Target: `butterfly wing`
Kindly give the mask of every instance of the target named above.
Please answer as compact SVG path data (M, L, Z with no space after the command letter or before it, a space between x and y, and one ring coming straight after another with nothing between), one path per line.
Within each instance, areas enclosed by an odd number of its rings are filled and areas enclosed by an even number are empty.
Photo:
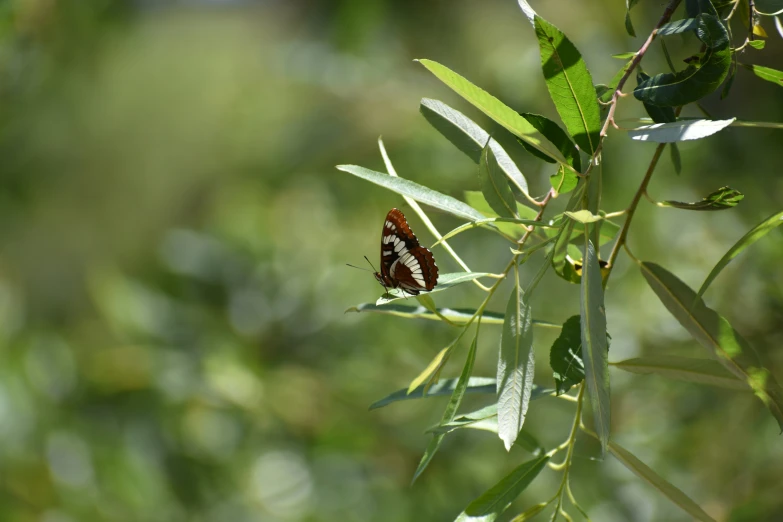
M395 208L387 214L383 229L381 245L381 272L383 279L393 287L401 287L407 292L416 295L422 290L432 290L437 283L438 269L430 250L420 245L401 211Z

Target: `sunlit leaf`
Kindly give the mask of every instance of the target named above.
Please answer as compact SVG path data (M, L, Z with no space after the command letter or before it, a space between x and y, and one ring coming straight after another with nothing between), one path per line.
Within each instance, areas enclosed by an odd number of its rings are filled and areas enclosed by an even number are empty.
M510 450L525 420L533 386L534 369L534 353L532 349L533 336L531 311L523 292L517 283L512 291L506 309L506 319L502 329L497 373L498 391L498 414L499 436L504 442L506 449Z
M701 201L693 202L664 201L659 204L661 206L671 207L688 210L707 211L712 211L723 210L735 207L744 197L743 194L729 187L723 187L706 196Z
M556 173L550 176L550 184L558 194L562 194L570 192L578 185L579 178L575 172L566 169L561 165Z
M679 489L664 479L640 460L624 448L613 442L609 442L609 451L621 463L640 478L658 490L672 502L695 519L704 522L716 522L691 499Z
M433 293L446 290L463 283L471 281L475 279L489 275L488 273L478 272L459 272L455 273L440 274L438 278L438 283L433 290L427 293ZM412 297L410 293L407 293L399 289L391 289L376 301L376 305L380 306L394 301L400 299L407 299Z
M515 111L487 92L471 83L466 79L442 65L430 60L423 59L418 61L445 84L496 122L513 134L554 159L562 163L568 163L556 147L552 144L528 122Z
M779 86L783 87L783 72L767 67L755 65L740 63L741 66L749 70L758 77L762 79L773 83Z
M553 371L558 396L565 393L584 379L584 365L582 359L580 315L576 315L571 317L564 323L560 334L553 344L550 350L550 365Z
M722 130L732 124L737 118L733 118L728 120L681 120L670 123L658 123L650 125L645 125L628 131L628 135L634 140L639 141L649 141L659 143L668 143L699 139L712 135Z
M630 359L610 364L619 369L638 374L655 374L679 380L722 387L737 390L749 390L748 385L726 369L722 364L713 359L702 359L663 355L654 355Z
M589 399L592 406L595 428L602 446L602 452L605 453L610 433L610 387L608 367L608 348L602 277L597 255L592 243L587 240L586 245L584 273L581 282L580 314L581 318L581 341L586 385Z
M764 367L755 351L725 318L706 306L693 290L675 276L656 264L644 262L641 266L642 273L649 284L664 305L685 329L732 373L747 383L770 410L780 426L783 430L783 391L768 370Z
M664 36L682 33L695 30L697 27L699 22L697 18L687 18L663 24L657 31L657 36Z
M728 264L733 259L743 251L757 241L763 237L773 229L783 224L783 212L779 212L771 216L754 227L735 243L722 257L709 274L697 292L697 296L701 297L713 281Z
M458 379L455 378L442 380L430 387L426 394L424 392L424 385L409 393L406 387L394 392L386 397L375 402L370 406L370 410L386 406L391 403L408 400L441 396L451 395L455 389ZM465 393L488 394L496 394L496 379L487 377L471 377L468 383Z
M509 179L523 194L529 194L527 181L522 173L501 145L495 140L490 138L488 133L462 113L437 100L422 98L420 106L420 111L430 124L460 150L473 160L478 165L480 161L483 148L489 139L489 146L497 164Z
M479 177L479 183L482 193L492 209L501 217L517 217L516 212L516 202L509 186L507 178L498 167L490 147L486 146L482 151L478 169Z
M412 380L408 388L408 393L410 393L420 386L425 386L426 389L425 383L446 363L452 350L454 345L453 344L441 349L424 370L416 377Z
M455 386L441 420L441 424L449 423L453 420L465 394L470 384L471 376L475 360L478 338L478 328L467 356L466 361L460 376ZM445 434L435 434L428 445L412 479L412 483L416 480L426 468L441 444Z
M549 459L548 455L525 462L514 470L495 485L469 504L456 520L460 522L489 522L493 521L508 508L511 503L524 491L546 465Z
M574 211L572 212L568 211L564 212L564 215L577 222L584 224L589 223L593 223L601 220L604 218L600 215L596 215L588 210L582 209L584 210Z
M429 188L409 180L374 171L354 165L338 165L337 169L354 175L405 196L438 209L469 220L476 220L486 218L482 214L465 203L454 198L440 193Z
M753 40L748 42L748 45L753 48L759 50L764 49L766 41L762 40Z
M540 17L535 17L535 27L540 49L542 68L547 86L556 108L569 133L580 148L591 155L597 149L601 124L600 111L598 106L591 76L578 50L561 31Z

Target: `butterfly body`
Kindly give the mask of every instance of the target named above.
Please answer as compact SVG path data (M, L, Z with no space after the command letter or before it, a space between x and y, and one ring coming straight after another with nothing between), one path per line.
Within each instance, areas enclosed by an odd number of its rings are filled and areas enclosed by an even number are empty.
M438 269L431 251L425 247L420 246L418 241L407 222L402 212L395 208L387 214L382 233L381 244L381 272L375 272L376 279L386 288L401 288L406 294L417 295L423 290L430 291L437 285Z

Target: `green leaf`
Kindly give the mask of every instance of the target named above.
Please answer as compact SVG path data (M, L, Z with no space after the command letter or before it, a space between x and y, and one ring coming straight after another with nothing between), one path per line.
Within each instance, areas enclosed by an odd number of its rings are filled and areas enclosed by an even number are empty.
M749 70L758 77L764 80L774 83L779 86L783 87L783 72L771 68L755 65L740 63L741 66Z
M495 140L490 138L489 134L462 113L437 100L422 98L420 106L420 112L430 124L478 165L480 161L483 148L488 142L497 164L509 179L523 194L529 194L527 181L522 173L502 146Z
M498 412L499 436L509 451L524 423L532 391L534 372L534 353L532 349L533 336L531 310L517 281L510 295L506 310L506 319L502 329L497 372L498 392Z
M626 63L615 75L607 86L605 91L598 96L599 100L604 103L609 103L613 96L614 92L615 92L620 81L625 74L632 63L634 58L630 58Z
M424 386L421 386L409 394L407 388L402 388L383 398L373 403L369 409L372 410L386 406L395 402L440 396L452 395L457 385L458 379L455 378L442 380L430 387L426 394L424 392ZM487 377L470 377L465 393L486 394L496 394L496 379Z
M337 169L354 175L417 201L460 217L470 220L476 220L486 218L481 213L461 201L433 190L424 186L409 180L374 171L354 165L338 165Z
M609 220L605 219L605 212L599 210L601 219L598 223L599 231L599 246L602 246L613 240L616 236L620 229L619 225ZM583 231L581 228L575 228L572 234L570 244L580 245L583 244ZM546 232L552 229L547 229Z
M489 146L486 146L482 152L478 170L480 187L485 198L492 208L499 216L513 218L517 217L516 212L516 202L509 186L506 178L497 166L494 156Z
M585 375L582 355L580 316L576 315L571 317L564 323L560 334L553 344L550 350L550 365L553 371L558 396L565 393L583 380Z
M658 29L657 34L659 36L666 36L674 34L678 34L690 31L694 31L698 27L699 21L697 18L687 18L664 24Z
M568 211L564 212L564 215L575 221L583 224L592 223L602 220L604 218L600 215L596 215L588 210L584 209L582 210L572 212Z
M558 124L544 116L531 113L520 113L521 115L553 144L554 144L574 169L574 170L581 173L581 160L579 151L566 133ZM521 141L522 145L530 151L529 145Z
M655 488L681 509L697 520L704 522L716 522L691 499L679 489L667 481L628 451L614 442L609 442L609 451L621 463L640 478Z
M363 303L356 306L348 308L345 312L368 312L385 314L410 319L422 319L440 321L440 317L422 306L409 306L398 304L390 304L378 306L373 303ZM476 310L460 308L455 309L445 308L437 308L437 313L457 324L465 324L474 314ZM504 314L493 312L484 311L481 316L482 324L503 324L504 318ZM533 320L533 325L546 326L560 329L559 325L542 321Z
M475 411L457 416L451 421L447 423L435 426L427 430L428 433L447 433L456 429L463 427L497 416L497 403L494 403Z
M578 50L561 31L540 17L535 17L535 27L540 49L542 68L547 86L556 108L569 133L580 148L589 154L594 153L598 147L601 124L600 112L591 76Z
M492 209L480 191L465 191L465 200L467 204L489 217L496 217L497 215ZM514 237L520 237L524 233L524 229L518 225L523 223L506 222L502 220L498 220L492 224L505 234ZM537 215L537 211L529 207L517 202L516 209L519 216L530 221L534 221Z
M626 52L624 53L620 53L612 55L611 57L616 59L627 60L631 59L637 54L634 52Z
M630 11L633 7L639 0L626 0L625 26L627 34L632 37L636 37L635 31L630 16Z
M585 261L581 283L580 311L581 315L581 340L587 391L592 406L595 428L602 446L602 452L605 453L610 433L610 387L608 367L608 347L602 278L597 255L592 242L585 240Z
M682 169L682 164L680 152L678 147L676 143L671 143L669 148L670 150L670 155L671 159L675 172L679 175Z
M770 232L770 231L783 223L783 212L779 212L771 216L754 227L749 231L729 249L712 269L697 293L697 297L701 297L713 281L730 262L734 258L747 248Z
M566 169L561 165L556 173L550 176L550 184L558 194L562 194L570 192L578 185L579 178L575 172Z
M737 118L733 118L728 120L681 120L670 123L658 123L650 125L645 125L628 131L628 135L634 140L639 141L649 141L657 143L669 143L699 139L712 135L731 125Z
M410 382L408 389L408 393L412 392L420 386L426 386L427 381L446 364L455 344L453 343L439 351L433 359L423 371Z
M446 67L431 60L422 59L418 61L445 84L500 125L516 136L522 139L543 153L562 163L568 163L556 147L550 142L519 114L496 98Z
M655 355L630 359L610 364L615 367L635 374L655 374L674 379L701 384L706 384L736 390L749 390L747 384L728 371L717 361L713 359L702 359L663 355Z
M475 279L489 275L488 273L478 272L460 272L454 273L441 274L438 278L438 283L432 291L428 292L429 294L449 289L459 284L471 281ZM391 289L376 301L376 305L380 306L394 301L400 299L406 299L411 297L411 293L405 293L400 289Z
M447 423L453 420L465 394L470 382L476 355L479 329L477 327L476 334L470 348L465 364L442 417L441 424ZM441 444L445 434L436 434L429 443L412 479L413 483L417 479L426 468Z
M456 520L460 522L489 522L493 521L510 506L513 501L528 487L546 465L549 460L549 456L542 456L523 463L495 485L469 504Z
M755 9L759 14L767 16L774 16L778 15L783 14L783 0L755 0Z
M447 233L442 238L432 245L433 247L466 230L492 224L494 225L513 224L539 227L542 228L548 228L551 226L541 221L513 218L509 218L493 217L467 223L459 226ZM517 230L524 230L520 228L508 229L511 235L519 235Z
M710 49L719 49L726 48L729 43L729 38L728 31L719 17L715 15L703 13L698 18L698 24L696 32L697 37Z
M660 202L659 206L671 207L688 210L705 211L712 211L723 210L735 207L744 197L743 194L729 187L722 187L708 195L698 202L689 202L667 201Z
M659 107L645 102L643 105L647 113L655 123L671 123L676 121L676 116L672 107ZM637 85L642 82L650 78L649 76L642 71L637 71Z
M571 265L567 260L568 250L574 228L575 221L571 219L566 219L562 223L558 232L557 238L553 247L551 257L551 263L557 275L569 282L578 284L582 279L576 274ZM584 191L584 183L578 189L573 192L566 207L567 211L574 211L580 204L582 194Z
M699 65L690 65L684 70L673 73L662 73L640 83L634 91L634 96L641 101L659 106L680 106L697 101L715 91L725 79L731 64L731 50L728 44L720 48L707 50Z
M729 371L748 384L769 409L783 431L783 391L768 370L763 367L758 355L725 318L706 306L696 293L675 276L656 264L644 262L641 266L642 273L649 284L666 308L690 334L724 365Z
M751 40L753 41L748 41L748 45L753 48L759 50L764 49L766 41L762 40Z

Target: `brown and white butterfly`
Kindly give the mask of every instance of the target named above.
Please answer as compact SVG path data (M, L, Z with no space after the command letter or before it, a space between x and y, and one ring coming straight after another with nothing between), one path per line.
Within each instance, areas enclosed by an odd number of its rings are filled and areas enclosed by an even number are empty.
M387 214L382 233L381 244L381 261L380 272L375 272L376 279L386 288L401 288L405 294L418 295L422 290L430 291L436 286L438 277L438 269L431 251L420 245L401 211L395 208Z

